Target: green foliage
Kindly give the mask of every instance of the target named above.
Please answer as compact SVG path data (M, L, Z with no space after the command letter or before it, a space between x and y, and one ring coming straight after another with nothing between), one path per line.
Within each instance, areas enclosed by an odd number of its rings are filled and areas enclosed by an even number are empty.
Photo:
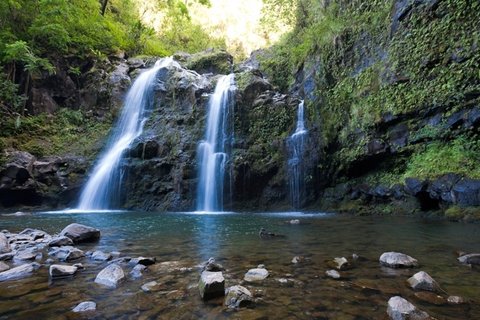
M414 154L411 159L404 174L404 178L410 177L429 178L452 172L474 178L480 178L480 168L478 165L480 162L480 142L476 135L472 137L460 136L451 142L447 143L438 142L434 142L428 145L424 151Z

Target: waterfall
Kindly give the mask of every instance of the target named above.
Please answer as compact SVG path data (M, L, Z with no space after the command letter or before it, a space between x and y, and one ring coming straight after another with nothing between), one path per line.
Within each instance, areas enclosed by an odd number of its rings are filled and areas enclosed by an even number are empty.
M234 74L221 77L218 81L214 93L210 99L207 120L205 139L200 142L198 148L198 158L200 167L199 174L199 181L197 191L197 211L214 212L223 210L223 201L225 174L227 164L229 160L229 152L231 148L233 138L231 128L232 124L231 117L233 117L233 94L235 89L234 82Z
M289 186L291 203L294 208L300 208L302 204L305 193L304 174L304 169L302 159L305 152L305 145L308 132L305 127L304 114L304 102L302 99L298 105L297 120L297 124L295 132L288 138L287 143L289 154L288 166Z
M92 174L83 189L77 210L103 210L119 204L120 196L120 190L123 173L119 166L123 153L138 136L142 133L145 121L153 108L154 102L154 89L157 72L162 68L172 65L174 62L172 58L165 58L156 62L153 67L140 74L128 91L120 117L117 122L105 151L94 168Z

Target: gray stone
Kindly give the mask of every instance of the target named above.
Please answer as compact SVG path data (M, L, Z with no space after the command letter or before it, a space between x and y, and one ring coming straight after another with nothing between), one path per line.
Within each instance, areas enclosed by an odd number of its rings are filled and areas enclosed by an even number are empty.
M223 266L221 264L217 263L213 257L210 257L208 261L204 263L203 270L201 271L209 271L214 272L223 271L225 270Z
M72 311L78 313L78 312L82 312L95 311L96 309L96 303L92 301L85 301L83 302L82 302L72 309Z
M429 319L429 315L425 312L418 309L412 304L403 298L399 296L395 296L389 299L388 304L387 313L392 320L414 320Z
M459 262L465 264L480 265L480 253L475 253L471 254L468 254L460 256L458 259Z
M248 289L244 287L239 285L235 285L230 287L226 289L226 296L224 304L229 308L236 309L250 305L254 301L252 294Z
M15 256L15 252L7 252L9 253L0 254L0 261L11 260Z
M0 272L6 271L7 270L11 268L5 263L1 261L0 262Z
M37 253L33 250L35 249L30 248L30 249L23 250L16 253L13 259L17 262L27 261L31 260L35 260Z
M147 267L141 264L137 264L132 270L130 273L130 275L134 278L140 278L144 275L142 273Z
M159 283L156 281L150 281L141 286L141 289L145 292L156 292L161 290L164 289L164 285Z
M97 283L108 287L113 288L117 287L118 284L125 279L125 275L122 268L118 265L114 263L109 265L105 268L96 276L95 281Z
M11 251L11 248L7 238L5 234L4 233L0 233L0 254L7 253Z
M335 257L333 261L335 265L335 268L339 270L343 270L347 269L350 265L348 261L345 257Z
M100 237L100 230L95 228L76 223L72 223L63 229L59 235L64 236L71 238L74 243L89 242L98 240Z
M329 270L324 273L329 277L333 279L340 279L341 277L340 273L338 271L334 270Z
M262 281L268 277L269 273L267 269L261 268L254 268L252 269L251 269L245 274L244 279L245 281L252 282Z
M396 252L386 252L381 255L379 260L382 265L389 267L396 268L400 268L404 267L405 268L414 267L418 266L418 261L415 259L405 254Z
M407 281L412 288L412 289L417 290L423 290L436 292L440 290L438 283L427 273L423 271L421 271L411 276Z
M225 280L223 276L222 272L218 272L202 271L198 286L200 295L202 299L206 300L217 297L224 296L225 292Z
M63 236L57 236L59 237L54 237L48 244L48 246L52 247L69 246L73 245L73 241L69 237Z
M49 269L49 274L51 278L57 278L73 276L76 272L78 268L76 266L62 265L51 265Z
M101 251L98 250L92 253L94 254L91 255L91 259L98 261L106 261L111 259L112 257L112 255L108 253L105 253Z
M60 247L55 247L50 250L48 254L57 258L61 261L70 261L78 259L85 256L84 252L81 250L71 246L64 246Z
M29 263L31 264L26 264L4 271L0 273L0 282L5 281L14 280L24 278L32 274L35 269L39 267L40 266L36 263Z

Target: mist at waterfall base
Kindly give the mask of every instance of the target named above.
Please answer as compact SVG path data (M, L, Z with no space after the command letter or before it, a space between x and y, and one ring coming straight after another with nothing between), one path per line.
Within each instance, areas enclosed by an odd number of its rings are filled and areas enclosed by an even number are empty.
M289 191L291 204L293 208L297 209L302 207L305 196L305 185L304 181L305 177L305 172L302 159L305 152L305 145L308 134L308 132L305 126L304 115L304 102L302 99L298 106L296 131L287 139L287 146L289 155L288 164Z
M119 206L121 194L123 171L120 167L120 164L124 151L130 146L134 139L141 135L145 123L154 106L154 92L156 76L159 70L172 64L173 58L165 58L156 62L154 66L139 75L127 93L121 115L117 122L105 151L94 168L91 175L82 191L77 209L76 210L84 211L101 210L106 210Z
M209 101L205 139L200 142L198 146L199 181L197 189L197 212L218 212L223 211L224 192L226 179L225 175L229 164L229 159L233 138L232 122L233 112L233 95L235 90L234 81L234 73L226 76L222 76L218 81L214 92Z

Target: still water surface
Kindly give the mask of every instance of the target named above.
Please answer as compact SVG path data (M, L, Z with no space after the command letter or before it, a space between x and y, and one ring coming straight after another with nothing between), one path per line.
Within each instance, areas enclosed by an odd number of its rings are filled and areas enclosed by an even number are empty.
M98 243L77 246L83 250L121 251L121 256L153 256L157 258L157 264L148 268L141 279L129 278L116 289L106 289L93 282L96 275L108 263L91 261L87 258L80 261L87 267L73 278L48 281L48 266L44 266L28 279L0 283L0 319L75 319L81 317L69 311L79 302L89 300L97 302L97 312L90 318L101 319L355 319L385 319L388 299L394 295L401 295L438 319L480 319L480 288L480 270L458 264L455 251L480 252L480 225L400 217L358 217L322 214L282 213L234 213L212 214L183 213L107 212L96 213L38 213L27 217L0 216L0 229L18 232L28 227L40 229L52 234L58 233L67 225L74 222L93 226L101 230L102 236ZM231 311L224 308L220 299L205 303L200 300L198 292L199 265L212 256L225 267L226 286L242 284L252 291L258 299L253 308ZM461 296L471 301L468 305L454 306L437 306L419 301L405 283L407 278L420 270L428 272L448 294ZM400 251L419 259L420 267L413 270L396 270L380 267L377 259L384 251ZM353 253L365 258L343 274L344 279L337 281L325 277L324 272L329 269L325 261L344 256L350 259ZM270 272L270 277L261 283L251 284L242 282L245 272L263 263ZM154 293L145 293L140 288L142 284L154 280L163 284L164 290ZM262 240L258 234L261 227L286 237ZM304 256L306 261L295 265L291 262L294 256ZM289 224L291 219L299 219L301 224ZM124 270L127 274L133 267L124 264ZM45 252L41 264L49 256Z

